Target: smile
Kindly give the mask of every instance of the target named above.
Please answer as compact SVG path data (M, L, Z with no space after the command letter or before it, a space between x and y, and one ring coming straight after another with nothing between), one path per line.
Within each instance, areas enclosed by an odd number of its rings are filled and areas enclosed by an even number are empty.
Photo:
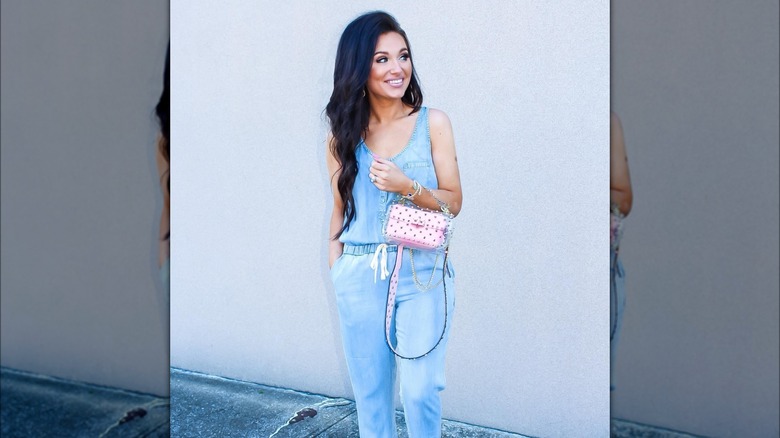
M404 80L402 79L404 78L401 78L397 79L392 79L385 82L394 87L398 87L402 86Z

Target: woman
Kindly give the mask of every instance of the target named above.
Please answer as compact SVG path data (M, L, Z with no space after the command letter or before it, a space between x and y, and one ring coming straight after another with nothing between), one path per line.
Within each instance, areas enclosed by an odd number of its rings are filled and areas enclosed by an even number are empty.
M618 117L613 112L611 116L610 169L610 181L611 221L610 238L611 246L610 251L611 269L610 302L611 328L610 332L611 362L611 383L610 388L614 390L614 380L613 376L617 341L622 323L623 311L625 305L624 272L622 264L618 257L618 252L623 229L623 220L629 213L631 209L633 198L622 127Z
M388 266L378 266L383 245L382 222L390 203L403 195L419 206L439 211L439 200L446 204L453 216L460 212L462 196L452 129L448 118L443 112L421 106L423 98L413 65L410 46L405 33L392 16L380 11L359 16L346 27L339 42L334 73L334 89L326 109L331 129L327 141L327 162L334 199L330 227L329 263L339 311L342 339L357 407L361 437L396 437L393 395L396 358L385 342L385 310L389 281L383 274L377 281L376 269L386 273L394 270L395 257L381 257ZM446 316L451 317L454 306L454 272L449 262L445 272L443 258L431 252L413 251L403 250L391 339L400 355L415 356L424 353L441 338ZM399 359L400 388L408 432L411 437L438 437L441 432L441 406L438 392L444 389L444 360L448 331L429 355L415 360ZM443 283L435 284L447 272L445 301ZM385 249L394 254L395 248L391 245Z
M155 108L155 112L160 124L160 134L157 140L156 160L161 188L163 195L163 206L160 220L159 235L159 250L158 263L161 281L166 292L166 299L168 301L170 253L170 227L169 223L170 209L169 135L169 112L170 98L169 47L166 53L166 61L164 73L164 87L159 100Z

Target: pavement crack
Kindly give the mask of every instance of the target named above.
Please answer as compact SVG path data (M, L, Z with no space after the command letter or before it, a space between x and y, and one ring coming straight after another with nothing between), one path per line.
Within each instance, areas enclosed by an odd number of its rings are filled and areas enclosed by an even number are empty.
M143 418L149 410L159 407L170 406L170 403L168 399L163 399L161 400L153 400L135 408L129 410L118 420L103 431L98 438L104 438L114 429L124 424L137 418Z
M310 407L306 407L297 411L287 422L278 427L268 438L272 438L280 432L281 430L290 425L318 415L318 409L323 409L331 407L342 406L350 404L350 401L343 399L326 399Z

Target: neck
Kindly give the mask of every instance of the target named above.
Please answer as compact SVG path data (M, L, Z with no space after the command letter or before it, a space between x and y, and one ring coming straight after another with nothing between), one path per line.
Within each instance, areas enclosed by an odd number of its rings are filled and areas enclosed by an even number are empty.
M371 96L370 95L369 100L371 110L369 118L369 123L383 124L404 117L408 116L409 108L399 99L386 100L380 99L376 99Z

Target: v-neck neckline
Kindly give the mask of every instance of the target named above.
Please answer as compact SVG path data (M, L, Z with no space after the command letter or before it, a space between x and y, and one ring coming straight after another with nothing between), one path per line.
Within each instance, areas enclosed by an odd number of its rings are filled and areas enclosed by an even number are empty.
M418 112L417 110L417 117L415 121L414 127L410 137L405 146L397 153L390 158L387 158L391 161L395 160L399 156L406 150L407 150L414 140L417 134L419 123L420 125L420 118L423 112L423 108L422 106ZM366 143L364 138L361 137L361 143L372 156L377 154L370 149Z

